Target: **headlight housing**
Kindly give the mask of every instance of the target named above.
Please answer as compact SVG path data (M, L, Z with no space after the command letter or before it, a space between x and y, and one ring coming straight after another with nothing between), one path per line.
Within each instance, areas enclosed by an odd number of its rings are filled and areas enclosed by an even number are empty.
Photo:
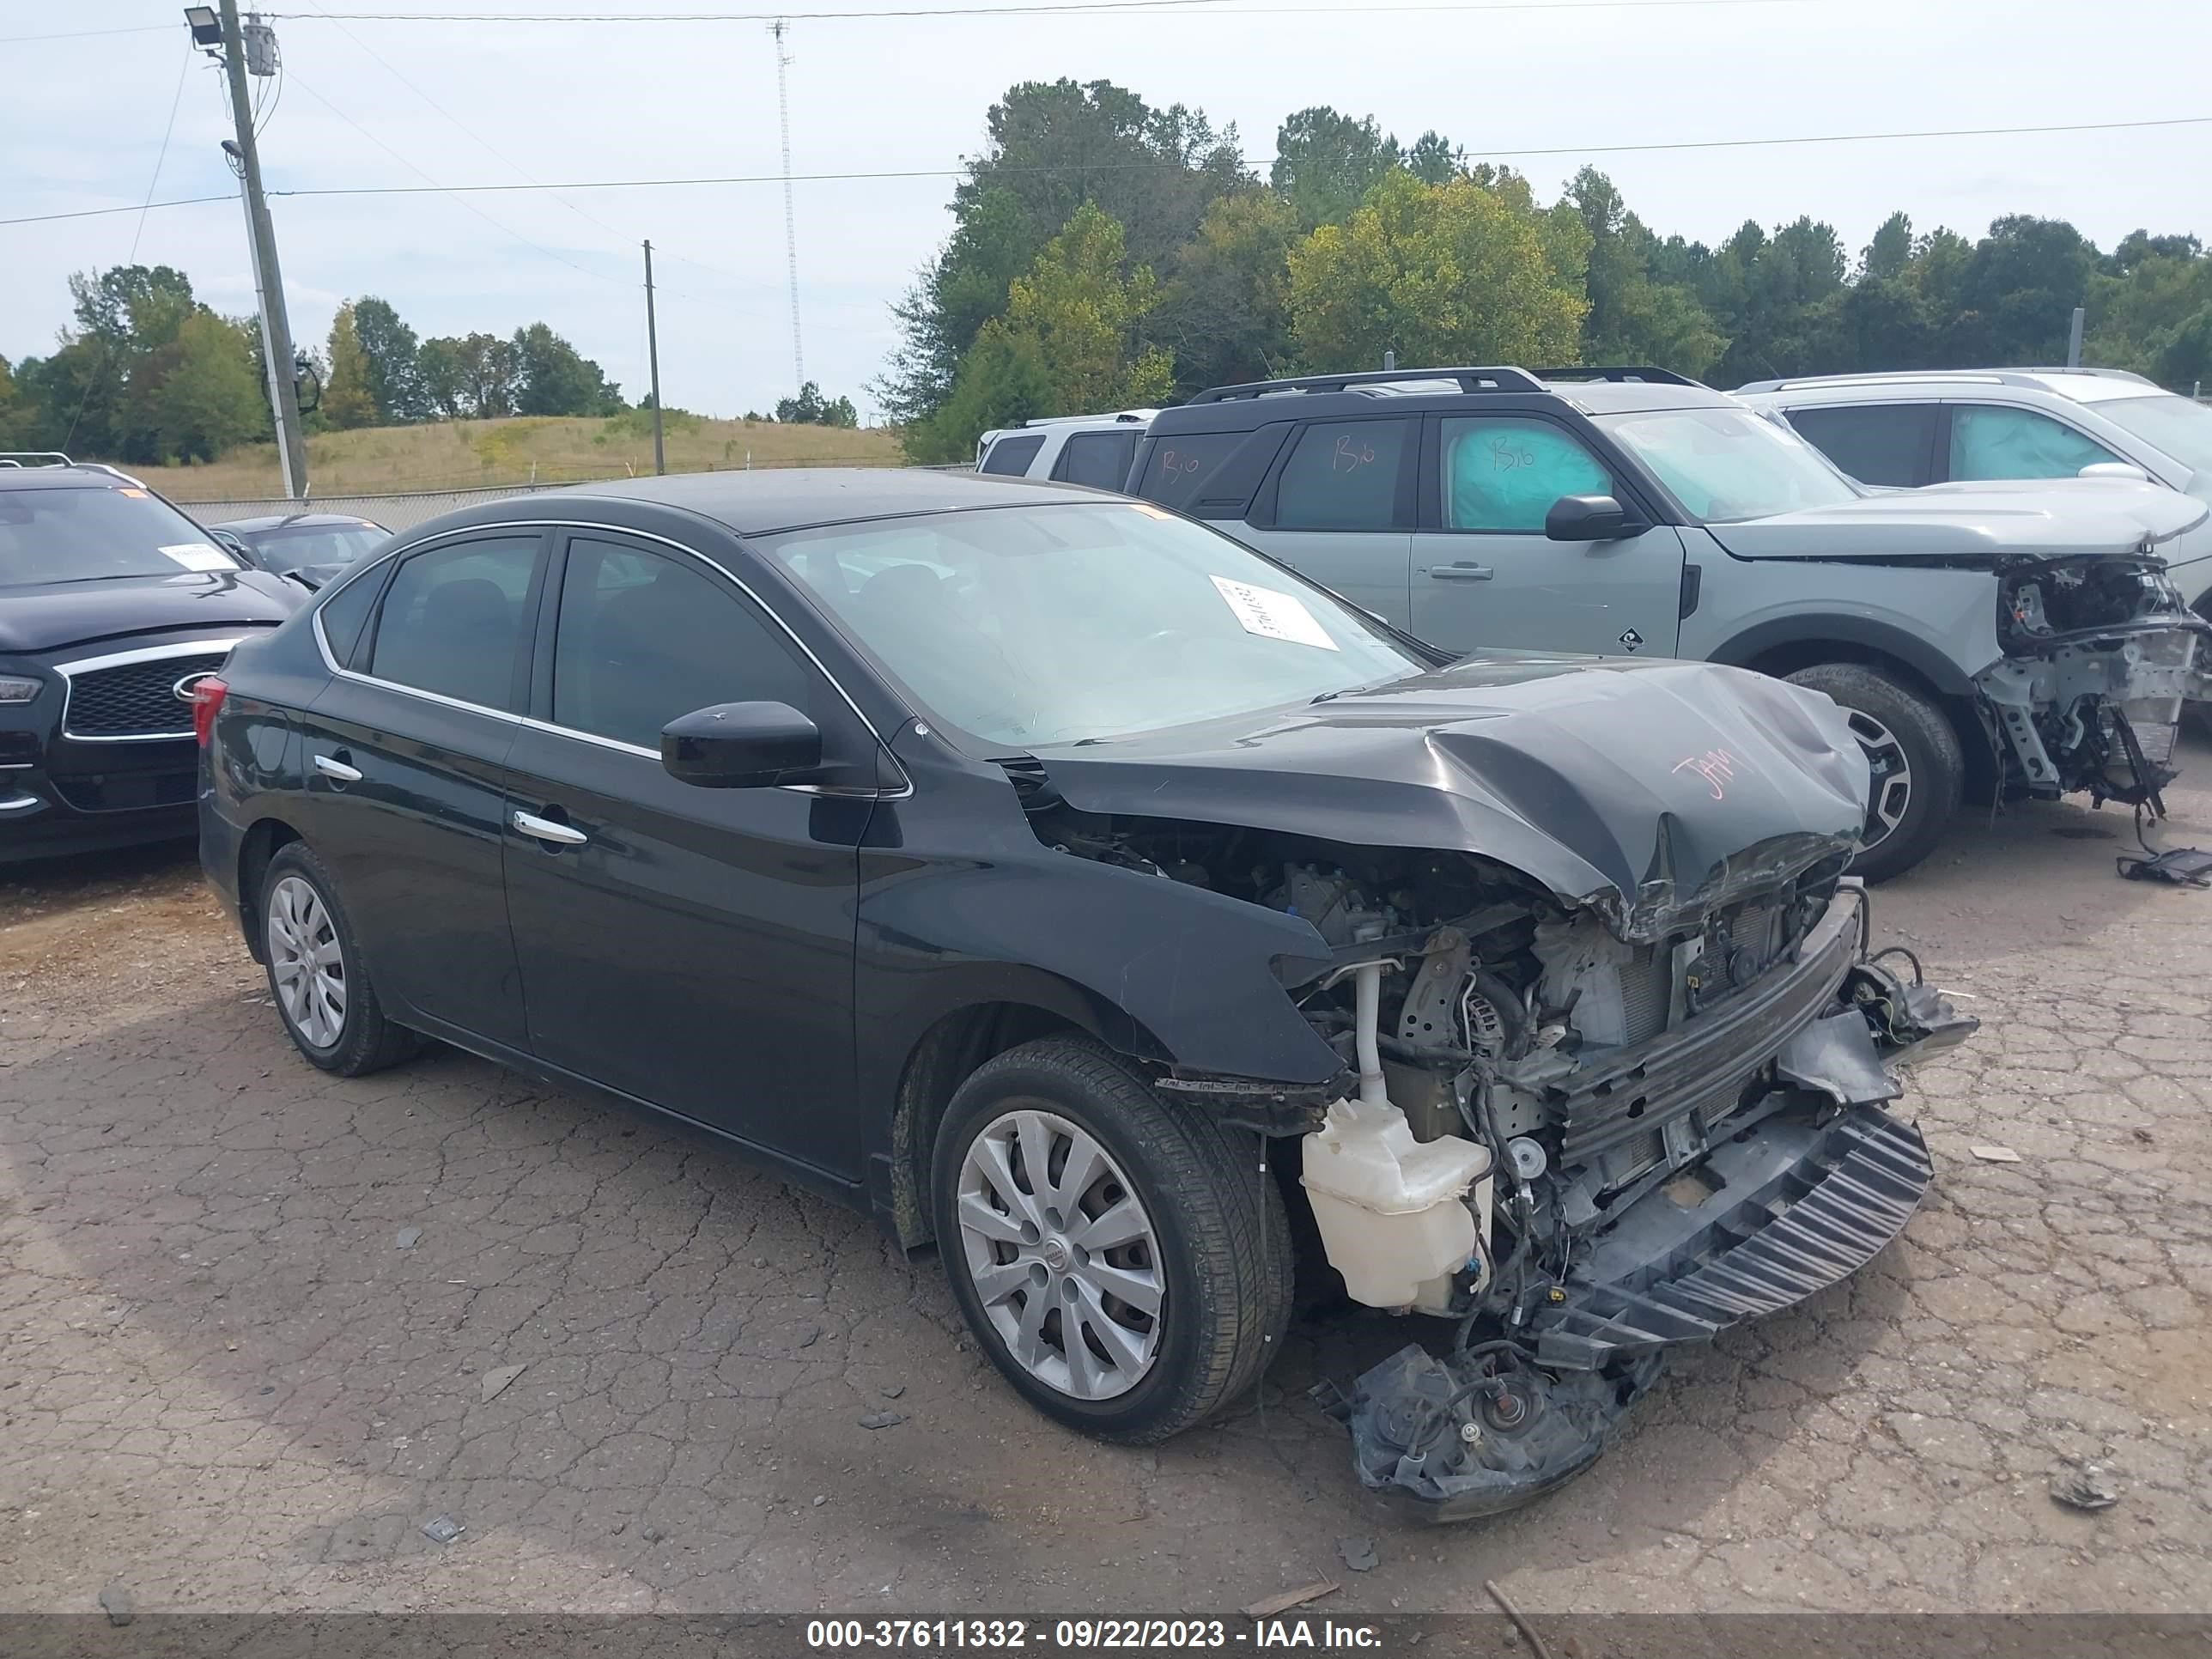
M25 704L35 700L42 688L43 683L39 679L20 676L0 674L0 706Z

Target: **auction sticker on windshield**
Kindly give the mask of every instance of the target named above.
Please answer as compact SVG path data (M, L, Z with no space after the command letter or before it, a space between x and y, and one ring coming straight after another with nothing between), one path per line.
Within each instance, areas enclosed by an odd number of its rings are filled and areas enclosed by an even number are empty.
M198 572L230 570L236 568L234 562L213 545L203 542L161 546L159 551L185 570Z
M1296 595L1215 576L1210 578L1242 626L1252 635L1337 651L1340 647Z

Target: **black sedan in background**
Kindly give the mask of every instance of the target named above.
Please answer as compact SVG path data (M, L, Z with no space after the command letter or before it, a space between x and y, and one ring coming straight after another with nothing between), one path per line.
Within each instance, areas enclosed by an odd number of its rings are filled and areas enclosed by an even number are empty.
M392 533L384 526L356 515L306 512L224 521L211 527L220 541L252 567L279 575L300 575L305 585L318 588L341 569L383 545Z
M316 1067L350 1076L401 1060L428 1034L514 1066L690 1121L805 1184L872 1211L902 1245L937 1244L963 1314L1013 1389L1061 1422L1123 1440L1164 1438L1239 1395L1279 1345L1291 1304L1293 1205L1355 1299L1435 1316L1442 1357L1414 1346L1361 1378L1345 1404L1361 1476L1442 1516L1524 1503L1594 1458L1673 1345L1790 1304L1852 1273L1903 1225L1930 1177L1919 1134L1882 1109L1899 1090L1881 1061L1947 1023L1936 995L1863 958L1864 895L1841 877L1863 821L1868 766L1840 712L1820 693L1712 665L1505 655L1453 664L1252 550L1154 506L1068 487L842 470L647 478L476 506L410 531L198 685L204 867L230 899L294 1045Z
M193 684L221 665L234 644L289 617L307 597L297 585L242 567L202 528L137 482L103 466L70 464L58 455L0 465L0 862L192 835L197 765L191 705Z

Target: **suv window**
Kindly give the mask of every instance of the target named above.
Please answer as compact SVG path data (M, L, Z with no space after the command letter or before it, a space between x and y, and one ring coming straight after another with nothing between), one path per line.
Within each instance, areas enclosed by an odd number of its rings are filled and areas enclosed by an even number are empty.
M1139 434L1133 427L1125 430L1070 434L1051 474L1058 481L1118 491L1125 489Z
M1789 410L1789 423L1846 473L1865 484L1889 487L1919 487L1930 482L1929 467L1938 405L1932 404L1881 404L1867 405L1809 407Z
M1187 510L1252 434L1242 432L1182 434L1154 441L1133 493L1171 508ZM1241 514L1243 504L1240 501L1236 510Z
M1273 523L1277 528L1382 532L1395 526L1398 480L1411 423L1401 419L1311 423L1301 431L1279 480Z
M1044 439L1042 434L1001 437L987 453L979 468L981 473L1018 476L1024 474L1042 447Z
M1613 494L1614 486L1606 469L1578 440L1549 422L1507 417L1447 418L1441 423L1444 526L1451 530L1540 532L1549 509L1564 495Z
M2118 460L2110 451L2051 417L2035 411L1995 405L1960 404L1953 408L1949 453L1949 477L1956 482L2073 477L2084 466Z
M625 544L579 538L571 541L561 593L553 655L551 714L554 724L659 751L662 726L678 716L716 703L752 701L779 702L810 713L810 675L787 641L757 608L688 562Z
M368 672L376 678L495 709L510 709L517 651L523 630L526 600L542 543L534 534L465 542L431 550L405 559L392 578L379 614Z

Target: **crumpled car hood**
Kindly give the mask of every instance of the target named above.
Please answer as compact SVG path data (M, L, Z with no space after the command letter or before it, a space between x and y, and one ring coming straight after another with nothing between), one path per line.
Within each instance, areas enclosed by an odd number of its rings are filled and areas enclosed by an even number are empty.
M1063 799L1077 810L1268 829L1354 846L1466 851L1513 866L1570 904L1592 907L1623 939L1656 939L1705 908L1771 885L1854 846L1863 827L1869 768L1840 712L1826 696L1747 671L1707 664L1485 653L1440 672L1308 706L1279 708L1103 744L1039 750L1037 758Z
M2014 557L2126 556L2171 550L2170 544L2212 514L2206 502L2155 485L2120 479L2064 479L1948 484L1878 494L1829 507L1806 509L1743 523L1709 525L1708 531L1726 550L1738 557L1991 563Z

